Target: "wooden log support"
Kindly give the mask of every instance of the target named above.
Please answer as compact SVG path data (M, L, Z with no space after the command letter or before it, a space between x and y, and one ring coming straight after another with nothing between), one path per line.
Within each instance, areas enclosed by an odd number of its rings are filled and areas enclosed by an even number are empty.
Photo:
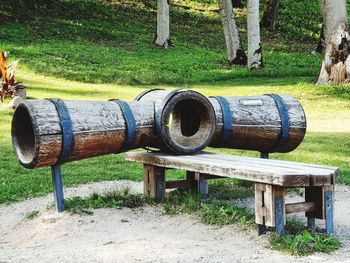
M161 167L150 165L144 164L144 195L154 198L159 201L160 200L165 196L165 169Z
M55 206L58 212L63 212L65 208L64 207L64 196L63 189L62 176L61 169L60 165L53 165L55 166L51 166L52 178L54 193Z

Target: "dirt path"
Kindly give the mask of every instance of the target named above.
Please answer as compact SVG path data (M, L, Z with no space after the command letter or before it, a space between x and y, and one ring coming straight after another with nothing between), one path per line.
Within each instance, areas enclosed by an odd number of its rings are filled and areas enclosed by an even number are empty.
M102 209L94 210L94 214L81 216L64 213L59 214L51 210L46 210L47 205L52 204L52 195L28 200L8 206L0 206L0 262L133 262L279 262L350 262L350 187L337 186L335 202L335 224L336 236L341 239L344 245L341 249L331 255L323 254L317 254L307 257L296 257L287 255L267 249L267 236L257 237L256 232L252 230L245 230L241 227L233 225L222 227L214 227L201 224L195 217L184 215L170 217L162 214L162 208L148 207L140 209ZM102 192L129 186L136 192L142 192L142 184L128 181L119 181L115 182L102 182L65 189L66 197L89 195L93 192ZM38 209L41 213L37 218L30 220L25 220L25 213ZM246 203L251 204L251 200Z

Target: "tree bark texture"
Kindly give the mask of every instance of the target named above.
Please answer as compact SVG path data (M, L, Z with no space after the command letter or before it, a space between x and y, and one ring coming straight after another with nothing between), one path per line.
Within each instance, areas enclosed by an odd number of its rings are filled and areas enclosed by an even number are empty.
M156 38L154 42L155 44L164 48L168 48L171 46L170 35L170 25L169 8L170 10L169 0L157 0L157 27Z
M247 58L241 43L238 29L235 21L232 4L231 0L218 0L218 4L222 20L223 29L227 51L227 59L230 64L241 65L247 65Z
M346 6L346 0L320 0L321 7L321 11L324 15L323 19L325 27L324 30L326 47L324 60L322 64L319 76L317 82L319 84L333 83L337 84L346 82L347 84L350 80L350 63L349 59L350 49L350 42L349 29Z
M260 35L259 12L259 0L248 0L247 26L248 38L248 68L259 68L263 66L262 55L262 48L260 39Z
M280 0L265 0L263 16L261 20L261 24L262 28L266 28L271 30L275 30L278 22L278 11L280 3Z

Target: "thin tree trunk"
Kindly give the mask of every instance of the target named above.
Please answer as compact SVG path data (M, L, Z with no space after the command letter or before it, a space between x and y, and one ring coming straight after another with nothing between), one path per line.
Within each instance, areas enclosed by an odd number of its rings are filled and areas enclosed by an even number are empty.
M169 10L170 6L168 0L157 0L157 29L156 38L154 42L156 45L161 46L165 48L167 48L171 45L170 36L170 25Z
M273 30L275 30L278 22L277 16L278 18L278 12L280 1L281 0L265 0L263 16L261 22L261 27Z
M262 49L260 40L260 36L259 13L259 0L248 0L247 26L248 38L248 68L259 68L263 66L262 55Z
M235 21L232 4L231 0L218 0L218 3L222 20L223 28L225 39L227 50L228 57L228 61L230 64L243 65L247 65L247 58L240 41L240 38L237 26Z
M322 64L317 84L335 83L342 83L350 81L350 61L349 57L350 51L350 40L349 29L346 6L346 0L321 0L321 7L323 3L324 11L324 16L323 20L325 24L325 28L324 30L326 47L324 60Z

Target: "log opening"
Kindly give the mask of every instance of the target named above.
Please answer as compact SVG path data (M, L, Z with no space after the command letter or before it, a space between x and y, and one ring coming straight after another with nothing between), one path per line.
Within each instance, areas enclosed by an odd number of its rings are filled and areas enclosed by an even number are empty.
M207 98L197 92L191 91L179 91L174 93L174 95L169 97L165 96L162 100L161 107L157 110L161 112L161 122L158 128L159 135L167 147L173 152L179 154L190 154L201 150L208 145L214 132L215 126L215 115L214 110ZM160 90L155 90L147 95L153 97L152 94L161 92L163 94L170 94L169 91ZM146 95L143 99L147 100Z
M28 108L24 104L20 104L17 108L15 112L13 117L12 128L12 141L18 157L21 161L23 165L29 165L35 157L36 142L35 138L34 129L32 121L31 115Z

